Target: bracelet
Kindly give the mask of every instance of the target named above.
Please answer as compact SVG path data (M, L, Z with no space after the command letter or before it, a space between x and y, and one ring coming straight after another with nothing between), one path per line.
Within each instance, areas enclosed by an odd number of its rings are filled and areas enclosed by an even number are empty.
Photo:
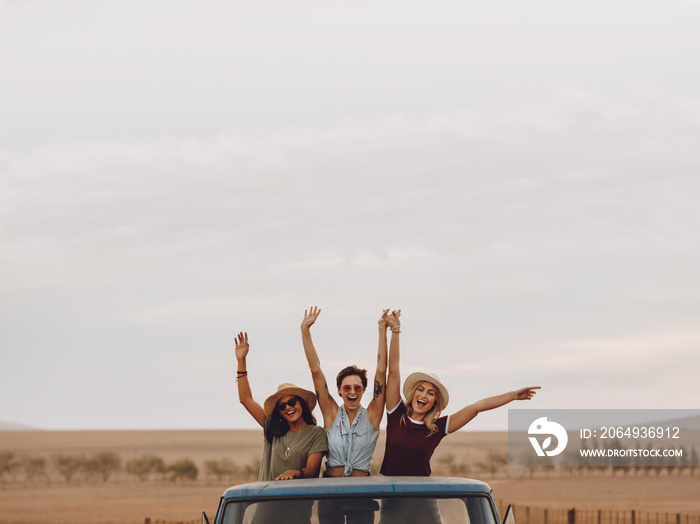
M303 469L299 469L298 471L300 472L300 477L298 478L304 478L304 474Z
M393 334L394 333L401 333L400 329L400 325L399 327L391 328L390 328Z
M244 376L248 374L248 372L246 371L237 371L238 376Z

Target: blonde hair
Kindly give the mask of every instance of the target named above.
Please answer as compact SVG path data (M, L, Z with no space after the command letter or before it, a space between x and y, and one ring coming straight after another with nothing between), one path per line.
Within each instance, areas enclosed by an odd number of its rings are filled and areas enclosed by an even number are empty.
M437 432L438 428L436 422L441 414L442 397L438 388L433 385L433 388L435 392L435 402L430 411L423 417L423 422L428 429L429 433L426 438ZM425 381L418 381L411 389L408 396L404 402L406 408L406 412L402 417L402 423L407 424L406 417L410 418L413 415L412 400L419 386L426 382L432 385L432 383Z

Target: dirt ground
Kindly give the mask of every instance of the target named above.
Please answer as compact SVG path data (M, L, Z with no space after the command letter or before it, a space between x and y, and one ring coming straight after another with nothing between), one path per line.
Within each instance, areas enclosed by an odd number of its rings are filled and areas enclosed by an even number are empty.
M700 474L693 477L639 477L631 478L604 476L575 478L505 479L497 479L487 480L493 489L494 498L509 503L545 508L559 509L606 510L633 510L647 512L700 514Z
M175 521L199 520L202 509L213 517L220 496L229 485L241 480L217 481L204 475L204 461L228 458L241 465L252 464L259 458L262 446L262 432L252 431L0 431L0 451L35 457L108 451L119 453L123 462L140 455L155 454L170 462L186 458L193 460L200 469L199 479L192 482L138 481L121 474L105 483L80 480L69 483L56 479L46 482L29 483L6 478L0 485L0 524L67 523L142 524L146 518ZM483 479L493 487L495 499L507 503L553 509L630 510L700 515L700 471L694 476L652 476L628 477L603 475L589 476L545 477L540 471L535 479L523 475L523 468L502 468L493 475L477 465L488 460L489 454L505 453L508 435L504 432L474 432L462 431L444 440L432 460L434 474L448 475L462 468L462 476ZM379 464L383 455L383 434L375 455L375 464Z

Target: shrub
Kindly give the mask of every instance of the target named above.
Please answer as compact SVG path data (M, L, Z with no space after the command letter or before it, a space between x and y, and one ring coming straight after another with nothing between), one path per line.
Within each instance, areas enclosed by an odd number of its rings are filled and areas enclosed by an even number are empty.
M183 459L167 466L167 470L170 474L170 479L173 481L181 479L192 480L196 480L198 474L198 470L194 462L189 459Z
M85 473L87 477L97 477L106 482L112 474L120 470L121 468L121 459L119 455L113 452L99 452L82 461L81 468Z
M46 468L47 464L47 459L44 457L36 457L24 456L21 461L25 474L26 480L32 481L41 478L48 479Z
M493 476L498 471L508 463L508 453L493 452L489 452L486 461L481 462L477 463L477 466L488 473Z
M0 479L4 479L5 475L14 476L15 471L20 464L14 452L0 452Z
M255 460L251 463L246 465L243 469L242 473L245 478L252 479L256 479L258 478L261 465L261 460Z
M144 481L153 475L158 475L161 477L165 474L166 470L165 462L159 456L151 455L143 455L127 462L125 468L128 474L138 477L142 481Z
M52 462L54 467L65 480L66 482L70 482L74 477L77 472L81 470L85 461L85 458L81 456L71 455L54 455L52 458Z
M225 477L230 478L234 477L239 474L240 470L239 466L233 462L230 458L225 458L218 460L210 460L204 463L208 476L213 476L220 480Z

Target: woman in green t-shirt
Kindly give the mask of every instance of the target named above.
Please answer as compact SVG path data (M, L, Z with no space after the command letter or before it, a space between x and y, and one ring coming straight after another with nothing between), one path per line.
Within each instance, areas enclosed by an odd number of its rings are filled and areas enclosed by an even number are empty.
M247 375L246 358L249 348L247 333L240 332L236 339L235 352L238 363L237 378L239 399L245 408L264 430L265 441L259 477L260 481L277 480L286 480L309 477L318 477L323 456L327 450L326 433L323 428L317 426L312 411L316 404L315 393L288 383L280 385L276 393L267 398L262 406L253 399Z

